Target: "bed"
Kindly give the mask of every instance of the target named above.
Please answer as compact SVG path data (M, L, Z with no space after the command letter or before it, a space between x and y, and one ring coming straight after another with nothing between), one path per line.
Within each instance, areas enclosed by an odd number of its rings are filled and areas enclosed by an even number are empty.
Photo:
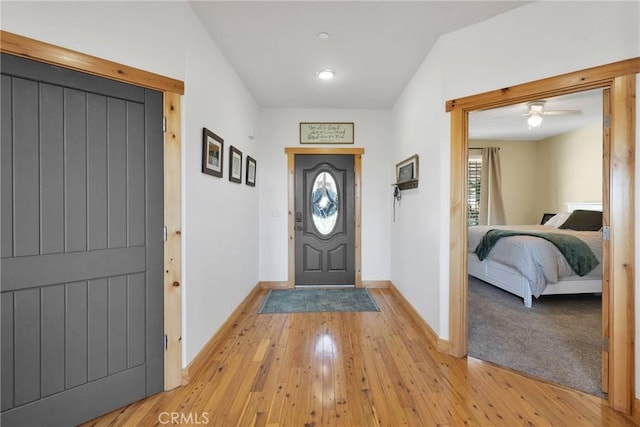
M598 212L601 219L601 204L570 203L568 207L568 212L555 215L543 225L477 226L468 227L468 274L522 298L526 307L531 308L533 298L542 295L591 293L602 293L602 231L595 224ZM587 246L595 259L587 268L575 267L575 260L567 259L554 243L539 236L545 236L551 238L580 240L582 246ZM478 246L481 242L485 243L489 230L493 233L504 233L488 252ZM587 226L571 219L587 215L592 223Z

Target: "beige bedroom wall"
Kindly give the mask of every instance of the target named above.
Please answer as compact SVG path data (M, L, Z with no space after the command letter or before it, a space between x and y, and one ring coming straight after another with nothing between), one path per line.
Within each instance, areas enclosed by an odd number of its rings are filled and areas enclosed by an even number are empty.
M538 168L538 179L541 189L548 189L540 193L540 207L547 212L566 212L566 202L602 202L602 125L599 121L583 128L554 137L539 141Z
M513 141L469 140L469 148L500 147L500 154L502 173L503 197L507 224L538 224L544 213L566 212L566 202L602 202L602 125L598 122L580 129L539 141Z
M505 207L506 222L510 225L529 224L538 224L542 216L542 212L538 205L539 198L537 192L538 186L537 159L538 153L537 142L518 141L469 140L469 148L499 147L502 173L503 200Z

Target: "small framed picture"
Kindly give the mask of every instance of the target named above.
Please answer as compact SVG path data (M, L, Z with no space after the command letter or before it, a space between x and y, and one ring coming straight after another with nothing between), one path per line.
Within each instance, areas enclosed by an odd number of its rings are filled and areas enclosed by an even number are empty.
M402 190L412 188L416 188L418 185L419 159L417 154L409 158L404 160L396 165L396 185Z
M223 177L223 153L224 143L223 139L206 128L203 128L203 141L202 164L202 172L214 176L219 177Z
M230 182L242 183L242 152L236 148L230 145L229 177Z
M300 122L300 144L354 144L354 122L335 122L331 123L327 122Z
M246 163L246 179L245 181L246 185L255 187L256 173L257 164L256 160L251 157L252 156L247 156Z

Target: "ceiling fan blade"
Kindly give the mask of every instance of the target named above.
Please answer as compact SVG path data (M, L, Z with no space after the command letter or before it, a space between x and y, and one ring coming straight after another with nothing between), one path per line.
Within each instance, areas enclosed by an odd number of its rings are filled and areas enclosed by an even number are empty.
M557 110L553 111L543 111L541 114L544 116L552 116L571 115L575 115L580 114L583 112L580 110Z
M525 117L529 115L529 113L522 114L516 113L515 114L511 114L496 116L486 117L482 119L485 120L491 120L508 118L517 117Z

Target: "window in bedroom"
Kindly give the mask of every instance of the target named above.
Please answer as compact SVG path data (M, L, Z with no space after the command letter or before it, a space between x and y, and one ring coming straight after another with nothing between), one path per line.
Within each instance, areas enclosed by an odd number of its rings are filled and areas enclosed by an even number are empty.
M482 167L482 159L481 150L470 149L468 159L468 197L467 220L468 226L479 225L480 201L481 171Z

